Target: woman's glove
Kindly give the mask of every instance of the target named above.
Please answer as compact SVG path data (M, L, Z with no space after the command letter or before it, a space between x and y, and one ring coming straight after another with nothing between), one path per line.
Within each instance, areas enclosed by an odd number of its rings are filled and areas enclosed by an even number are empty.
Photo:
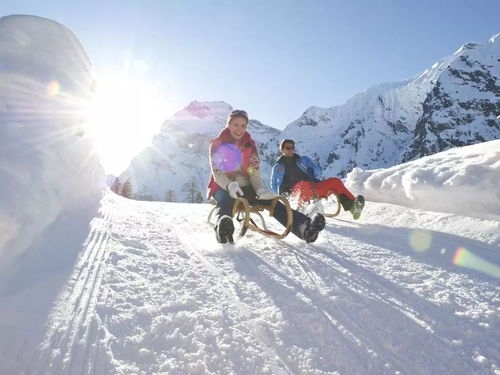
M244 195L238 183L239 182L233 181L227 185L227 189L229 193L229 194L233 199L237 199L239 197Z
M276 196L276 194L263 188L261 188L256 192L257 194L257 198L260 200L270 200L275 198Z

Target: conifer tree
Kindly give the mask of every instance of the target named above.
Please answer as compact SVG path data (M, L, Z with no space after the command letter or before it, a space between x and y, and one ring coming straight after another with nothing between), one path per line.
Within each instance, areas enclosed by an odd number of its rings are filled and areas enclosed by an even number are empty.
M196 181L194 177L192 177L189 182L185 183L182 188L182 191L186 193L185 203L186 202L191 203L196 203L197 201L197 194L201 194L197 188L196 183Z
M203 198L201 192L198 191L196 195L196 203L203 203Z
M112 191L117 194L120 194L121 188L121 183L118 177L114 179L114 181L110 188L111 190Z
M121 191L121 195L127 198L131 199L132 197L132 185L129 179L124 184Z
M176 202L176 194L174 190L170 189L166 192L165 196L164 201L169 202Z

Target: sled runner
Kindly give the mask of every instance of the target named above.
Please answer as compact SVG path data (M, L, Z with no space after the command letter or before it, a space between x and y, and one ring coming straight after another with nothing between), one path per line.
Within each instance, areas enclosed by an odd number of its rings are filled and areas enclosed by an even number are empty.
M304 185L300 186L300 182L296 192L292 192L291 196L295 198L298 202L298 207L299 211L304 211L306 206L310 204L313 204L321 200L325 200L327 202L332 203L332 211L323 213L324 217L335 217L340 214L341 206L339 197L334 191L330 190L326 192L318 192L318 190L314 188L312 184ZM304 200L300 199L305 196Z
M293 217L292 210L288 201L285 197L278 196L271 200L271 204L269 205L260 204L250 205L247 199L243 197L240 197L235 200L233 207L233 216L241 226L239 233L240 236L244 236L247 230L250 229L268 236L280 239L285 238L291 230L293 222ZM276 205L280 200L285 206L287 214L287 221L284 232L280 234L267 229L264 218L260 212L267 210L269 212L269 216L273 216ZM253 214L258 215L262 223L262 227L258 226L251 216ZM209 214L207 221L211 224L211 218L217 207L214 207ZM216 201L212 200L211 203L216 206Z
M323 215L326 217L335 217L340 214L341 206L340 201L338 195L330 191L329 191L327 196L323 197L319 197L317 198L318 200L323 199L328 202L332 202L333 203L333 207L336 207L329 213L325 212Z

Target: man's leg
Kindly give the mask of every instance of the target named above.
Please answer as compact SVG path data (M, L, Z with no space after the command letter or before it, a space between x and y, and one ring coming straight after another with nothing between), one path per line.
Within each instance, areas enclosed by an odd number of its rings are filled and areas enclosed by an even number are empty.
M342 206L346 211L350 209L353 204L355 200L355 196L346 188L342 181L338 178L329 178L329 179L316 183L315 186L319 198L326 198L332 193L337 195Z
M319 198L327 198L332 192L336 194L339 198L340 203L345 211L350 211L356 221L359 218L364 207L365 203L364 197L362 195L354 196L345 186L341 180L337 178L329 178L329 179L316 183L316 190Z
M308 202L312 199L315 194L314 189L314 182L306 181L301 181L297 183L292 187L291 196L293 197L297 197L299 206L306 202Z

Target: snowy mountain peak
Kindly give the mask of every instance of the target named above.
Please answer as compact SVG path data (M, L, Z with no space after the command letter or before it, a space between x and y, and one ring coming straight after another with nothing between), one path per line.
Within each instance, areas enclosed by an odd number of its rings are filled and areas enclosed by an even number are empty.
M479 44L481 43L472 42L468 42L461 46L454 54L458 54L462 52L467 50L471 50L476 48L481 45Z
M487 43L499 43L500 45L500 33L497 33L497 34L490 38Z
M216 118L225 117L228 113L232 111L232 106L222 101L209 101L203 102L193 101L186 107L181 112L189 114L201 119L210 118L208 117Z
M496 49L500 49L500 32L490 38L486 43L472 42L468 42L462 45L453 55L459 55L477 50L481 51L482 50L488 51L492 49L490 48Z

